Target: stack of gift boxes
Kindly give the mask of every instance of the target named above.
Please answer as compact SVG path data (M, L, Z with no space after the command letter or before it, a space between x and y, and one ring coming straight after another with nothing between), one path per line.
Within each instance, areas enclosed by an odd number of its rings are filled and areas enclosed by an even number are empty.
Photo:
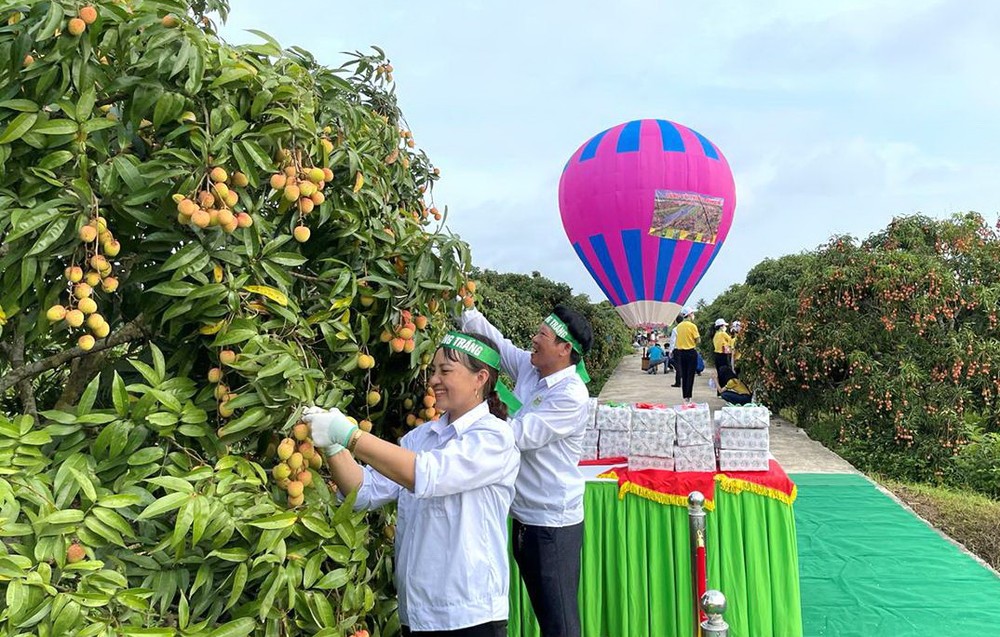
M741 407L724 407L718 413L719 437L719 467L721 471L765 471L769 469L769 427L770 411L764 406L743 406Z
M671 407L661 406L635 406L623 404L599 404L592 398L588 410L588 421L583 444L583 460L627 458L630 470L652 469L705 472L718 470L725 471L765 471L769 469L769 443L768 432L770 413L765 406L726 406L716 412L714 418L707 404Z

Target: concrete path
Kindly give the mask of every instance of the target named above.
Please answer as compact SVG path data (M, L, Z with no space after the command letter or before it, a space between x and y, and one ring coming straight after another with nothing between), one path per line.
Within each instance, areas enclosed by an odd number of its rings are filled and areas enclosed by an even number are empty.
M787 473L859 473L849 463L806 435L805 431L778 417L772 416L770 434L771 452ZM647 402L677 405L682 403L681 389L673 387L674 375L672 369L666 376L662 372L652 375L641 371L641 355L635 354L624 358L599 395L601 402ZM713 410L726 405L707 384L714 375L714 370L709 367L700 375L696 377L693 395L694 400L699 403L708 403Z

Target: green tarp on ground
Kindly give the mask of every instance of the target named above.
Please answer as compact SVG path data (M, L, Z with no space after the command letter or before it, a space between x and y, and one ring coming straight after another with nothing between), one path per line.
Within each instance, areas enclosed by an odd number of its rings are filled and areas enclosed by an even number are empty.
M797 474L789 476L798 486L798 498L794 506L798 538L803 630L805 637L954 637L1000 635L1000 579L875 487L862 476L850 474Z

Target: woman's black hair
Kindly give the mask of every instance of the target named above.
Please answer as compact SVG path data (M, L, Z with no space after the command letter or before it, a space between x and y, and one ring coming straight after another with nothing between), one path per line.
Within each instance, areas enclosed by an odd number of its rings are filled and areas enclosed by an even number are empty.
M573 309L563 305L557 305L552 312L566 325L570 333L579 344L585 354L591 349L593 342L593 331L590 322L579 312ZM572 349L570 359L572 364L576 364L581 360L582 354Z
M718 382L720 389L725 387L732 379L737 378L736 374L733 371L729 365L722 365L717 370L718 378Z
M484 395L491 413L498 418L506 420L508 416L508 408L500 399L496 390L499 374L498 370L459 350L451 348L444 348L445 355L448 360L459 363L474 374L484 369L490 374L483 387ZM489 338L481 334L470 332L460 332L466 336L476 340L499 352L497 345Z

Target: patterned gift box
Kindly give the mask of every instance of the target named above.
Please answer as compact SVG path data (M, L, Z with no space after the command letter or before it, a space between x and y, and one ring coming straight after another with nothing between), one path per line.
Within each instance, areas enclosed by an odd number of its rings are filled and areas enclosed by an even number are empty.
M588 408L586 429L592 429L596 428L596 420L598 408L598 398L588 398Z
M674 451L675 470L679 472L686 471L699 471L704 472L711 471L715 471L716 465L715 446L711 444L704 444L695 446L675 446Z
M678 446L689 446L714 445L714 429L708 404L698 404L692 407L685 408L680 406L674 408L676 415L676 437Z
M770 412L767 407L761 406L726 406L721 409L720 424L721 428L732 428L759 429L768 428L770 423Z
M591 445L584 444L582 447L581 456L580 460L597 460L599 457L599 448L597 444Z
M633 408L631 430L664 433L668 432L674 436L677 415L675 410L671 408L663 407L650 409Z
M628 469L634 471L652 469L673 471L675 467L675 461L673 458L641 456L629 456Z
M607 430L601 431L598 449L600 458L626 457L629 455L630 439L630 432L626 431Z
M736 450L757 450L768 451L769 447L769 429L720 428L719 445L720 449Z
M676 439L673 431L667 432L646 432L633 430L631 434L629 452L629 457L638 456L672 458Z
M719 451L719 465L721 471L765 471L769 470L769 466L770 452L762 450L731 450L723 449Z
M584 437L582 443L582 445L586 447L589 446L597 447L599 443L600 431L595 429L588 429L584 431Z
M599 405L596 414L596 428L601 430L616 431L629 431L631 427L631 423L632 409L627 405Z

